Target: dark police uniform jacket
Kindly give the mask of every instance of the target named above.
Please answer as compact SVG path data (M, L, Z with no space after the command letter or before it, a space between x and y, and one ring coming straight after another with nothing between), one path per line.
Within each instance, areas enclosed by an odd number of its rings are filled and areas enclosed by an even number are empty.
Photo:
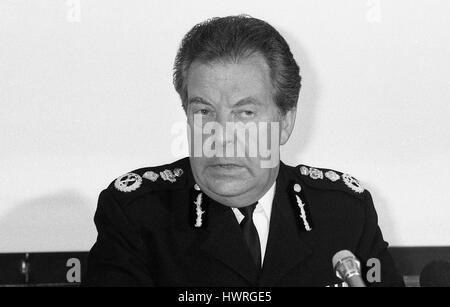
M344 249L352 251L361 262L363 279L375 272L370 268L378 269L368 259L375 258L379 260L379 275L370 286L402 286L403 282L395 267L377 223L377 216L370 193L362 188L356 179L340 172L303 166L292 167L281 163L274 197L266 252L262 269L256 267L242 235L237 219L231 209L214 201L205 195L201 196L199 216L199 190L195 183L188 157L170 164L137 170L120 177L100 194L95 219L99 237L89 254L87 272L82 284L89 286L125 285L150 286L332 286L342 283L333 270L331 259L336 252Z

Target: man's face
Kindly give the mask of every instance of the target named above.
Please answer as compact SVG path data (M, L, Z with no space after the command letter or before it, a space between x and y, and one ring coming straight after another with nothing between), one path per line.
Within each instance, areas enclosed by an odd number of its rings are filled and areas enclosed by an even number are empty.
M270 77L270 70L263 57L258 54L235 62L220 61L208 63L193 62L186 76L188 98L187 109L191 155L190 161L195 180L206 194L217 201L227 206L240 207L254 203L265 194L275 181L279 170L279 145L286 142L292 130L295 119L295 109L282 116L273 100L273 89ZM230 128L234 123L257 129L244 131L244 136L238 133L230 133ZM270 148L271 157L261 153L261 144L265 144L265 149ZM205 153L209 149L214 149L216 154ZM277 159L268 166L267 161ZM205 129L208 125L215 130ZM238 153L239 145L243 154Z

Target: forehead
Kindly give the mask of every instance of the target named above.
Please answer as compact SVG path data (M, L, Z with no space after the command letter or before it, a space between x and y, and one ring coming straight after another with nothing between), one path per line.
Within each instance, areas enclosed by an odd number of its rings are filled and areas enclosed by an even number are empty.
M188 98L199 96L213 102L227 101L231 102L245 97L252 96L263 100L272 96L272 85L270 75L270 69L262 55L254 55L235 61L216 61L209 63L203 63L198 61L194 61L189 68L186 78Z

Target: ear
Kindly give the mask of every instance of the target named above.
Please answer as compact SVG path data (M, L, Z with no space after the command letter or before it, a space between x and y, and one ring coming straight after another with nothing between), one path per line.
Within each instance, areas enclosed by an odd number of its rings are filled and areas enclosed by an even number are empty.
M281 115L280 125L281 124L280 144L283 145L287 142L293 130L295 124L296 114L296 107L295 107L290 110L285 113L287 114Z

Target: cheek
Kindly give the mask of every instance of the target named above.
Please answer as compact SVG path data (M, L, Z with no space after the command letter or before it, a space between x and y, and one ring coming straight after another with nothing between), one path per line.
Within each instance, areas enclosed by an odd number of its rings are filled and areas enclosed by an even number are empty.
M250 173L253 177L257 177L257 178L261 177L265 175L267 171L267 169L261 168L261 159L259 158L248 158L246 162L248 169Z
M281 133L282 125L282 119L277 107L270 107L262 116L258 118L258 124L260 123L264 123L263 127L268 128L266 129L259 129L260 131L260 137L263 137L270 141L271 137L275 134L279 134Z
M203 159L201 158L193 158L192 157L191 162L192 171L196 173L196 174L201 176L205 168L205 163Z
M259 168L255 170L256 172L255 181L258 182L263 183L267 182L267 181L271 174L269 169L265 168Z

